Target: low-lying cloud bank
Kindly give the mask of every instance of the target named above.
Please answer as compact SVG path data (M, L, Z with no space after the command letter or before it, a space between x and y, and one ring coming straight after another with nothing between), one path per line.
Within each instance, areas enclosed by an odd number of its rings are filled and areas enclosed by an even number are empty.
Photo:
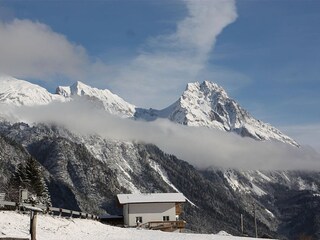
M173 123L167 120L159 120L152 122L135 121L128 119L120 119L107 113L104 111L95 109L89 104L80 100L67 103L56 103L44 106L32 107L9 107L6 105L0 105L0 113L13 121L22 121L28 123L50 123L63 126L70 130L79 134L98 134L106 138L127 141L138 141L146 143L153 143L166 152L175 155L180 158L201 169L209 167L235 168L245 170L251 170L255 169L264 170L320 170L320 154L310 147L305 146L298 148L282 143L268 141L260 142L247 138L243 138L235 134L202 128L187 127Z

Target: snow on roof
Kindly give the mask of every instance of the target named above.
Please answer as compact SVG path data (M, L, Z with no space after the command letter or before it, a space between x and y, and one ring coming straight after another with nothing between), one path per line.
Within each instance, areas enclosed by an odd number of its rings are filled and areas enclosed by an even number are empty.
M181 193L139 193L137 194L119 194L117 195L120 204L135 203L151 203L170 202L185 202L186 200L185 196Z

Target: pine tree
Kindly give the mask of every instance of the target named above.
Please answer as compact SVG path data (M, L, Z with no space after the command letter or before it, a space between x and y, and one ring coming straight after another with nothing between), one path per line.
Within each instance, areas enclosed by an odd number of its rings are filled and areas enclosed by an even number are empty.
M14 186L21 187L26 187L27 183L28 185L28 180L25 173L25 167L21 162L17 167L16 171L13 176L12 183Z
M31 157L27 159L25 170L26 176L27 178L30 182L30 190L32 190L32 192L38 196L41 196L43 191L44 191L44 182L41 180L42 176L40 169L35 159Z
M30 196L29 201L31 203L38 203L45 204L51 207L51 200L50 196L41 168L37 162L34 158L30 157L26 161L25 165L20 163L17 167L16 171L10 181L10 186L15 190L14 199L13 200L17 201L16 192L19 192L19 188L27 189L29 193L36 198Z

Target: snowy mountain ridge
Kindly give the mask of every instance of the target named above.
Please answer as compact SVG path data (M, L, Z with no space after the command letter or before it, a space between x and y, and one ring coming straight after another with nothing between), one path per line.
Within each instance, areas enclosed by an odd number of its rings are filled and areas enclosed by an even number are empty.
M22 80L7 76L0 76L0 103L2 103L17 106L27 106L46 105L55 102L66 102L78 97L85 97L92 102L98 107L100 107L112 114L122 117L133 117L135 110L135 106L128 103L118 96L112 93L108 89L103 90L91 87L79 81L70 86L59 86L56 90L56 95L49 92L44 88L38 85Z
M66 101L66 98L56 94L49 93L46 89L35 84L30 83L26 81L17 79L12 77L0 76L0 103L3 103L18 106L26 106L41 105L45 105L55 101L62 102Z
M109 113L123 117L133 117L135 110L135 106L127 102L118 96L107 89L103 90L97 88L91 87L79 81L70 86L69 87L65 86L59 86L56 90L56 94L69 98L78 97L85 97L92 101L99 104Z
M126 118L132 118L150 121L160 118L165 118L179 124L196 127L205 127L217 129L228 132L233 132L244 137L249 137L258 140L273 140L283 142L295 146L300 146L297 142L282 133L277 129L268 124L254 118L235 101L229 97L224 89L216 84L208 81L191 83L187 84L186 89L178 100L167 108L161 110L137 108L134 105L127 102L107 89L103 90L89 86L79 81L70 86L59 86L56 90L56 94L51 94L44 88L26 81L20 80L10 77L2 77L0 80L0 102L19 106L24 105L30 106L37 105L44 105L55 101L64 102L80 97L85 98L99 108L103 109L111 114Z
M294 146L299 146L299 144L289 137L280 132L280 131L272 126L254 118L235 101L229 97L224 89L216 84L208 81L201 82L189 83L182 95L174 104L162 110L147 109L137 109L135 116L137 119L154 120L158 118L167 118L174 122L188 126L205 127L217 129L222 131L233 132L245 137L250 137L257 140L274 140L290 144Z

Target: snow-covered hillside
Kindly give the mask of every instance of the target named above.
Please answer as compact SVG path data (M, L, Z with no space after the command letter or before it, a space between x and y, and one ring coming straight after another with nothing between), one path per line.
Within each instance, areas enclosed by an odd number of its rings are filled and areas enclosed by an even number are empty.
M65 86L60 86L56 89L56 93L65 97L70 98L77 97L75 96L81 97L85 97L96 104L98 104L108 112L112 114L117 115L123 117L133 117L135 110L135 106L129 103L128 103L118 96L114 94L107 89L103 90L91 87L81 82L77 81L77 82L69 87Z
M291 231L285 236L292 240L304 232L315 237L319 236L319 226L316 219L319 204L320 174L315 172L287 171L244 171L213 168L205 170L200 170L185 162L163 152L155 146L139 143L110 140L97 135L84 135L73 133L61 127L39 124L30 126L24 123L9 124L11 123L0 123L0 179L3 183L0 187L5 185L13 174L16 165L28 158L29 153L42 165L48 183L50 187L50 195L54 206L98 214L108 212L112 214L120 214L120 210L116 207L114 196L120 192L168 192L181 191L193 204L186 203L183 217L188 223L187 229L198 232L214 233L221 230L225 230L235 235L239 234L239 212L243 213L246 223L245 229L251 236L253 232L252 225L247 223L252 219L252 203L256 202L259 233L280 237L282 232ZM301 214L305 216L305 221L300 220Z
M207 240L252 240L257 238L247 238L208 234L197 234L175 233L168 233L159 231L136 229L127 229L105 225L97 221L81 219L68 219L43 215L39 215L37 223L37 239L56 240L56 239L63 240L63 239L70 240L91 240L93 239L98 240L102 239L115 240L165 240L169 239L174 240L196 240L200 239ZM17 237L26 238L30 237L29 232L29 222L30 222L28 214L19 214L15 212L8 212L2 211L0 214L0 237Z
M26 81L17 79L12 77L4 76L0 76L0 103L12 104L13 105L20 106L24 105L28 106L39 105L43 105L48 104L54 101L58 101L62 102L66 100L65 98L59 95L50 93L44 88Z
M234 132L242 136L249 137L259 140L275 140L293 145L298 147L298 143L275 128L254 118L236 102L232 99L229 98L225 90L216 84L208 81L201 82L189 83L181 97L172 105L162 110L147 109L138 109L136 113L135 117L139 119L154 120L158 118L167 118L174 122L185 125L192 126L198 126L213 128L229 132Z

